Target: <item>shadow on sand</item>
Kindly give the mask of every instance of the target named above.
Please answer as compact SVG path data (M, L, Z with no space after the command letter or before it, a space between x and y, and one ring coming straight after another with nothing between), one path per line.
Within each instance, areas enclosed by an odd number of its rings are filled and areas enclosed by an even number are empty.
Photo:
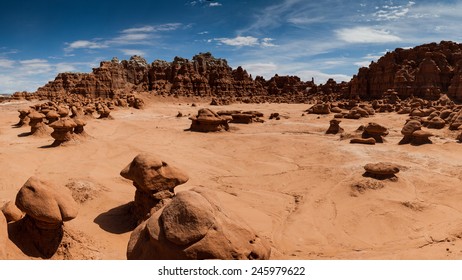
M133 202L128 203L123 205L118 206L98 215L93 221L100 226L100 228L108 232L116 234L121 234L132 231L136 228L137 224L135 219L132 214Z

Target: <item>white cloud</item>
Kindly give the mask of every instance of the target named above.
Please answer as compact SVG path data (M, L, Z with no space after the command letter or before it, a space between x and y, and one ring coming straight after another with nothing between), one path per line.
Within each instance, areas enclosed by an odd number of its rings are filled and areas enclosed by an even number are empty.
M266 47L272 47L277 45L274 44L270 42L274 40L275 39L270 38L263 38L261 44L261 46Z
M146 32L150 32L154 31L154 27L152 26L143 26L145 27L133 28L125 29L120 32L123 33L135 33Z
M153 25L147 25L142 27L130 28L122 30L121 33L146 33L162 31L169 31L176 30L182 26L182 24L180 23L165 23L167 24Z
M3 68L12 68L14 66L15 62L15 61L8 59L0 59L0 67Z
M55 69L57 73L72 72L78 71L77 70L77 69L73 64L69 63L59 63L55 65Z
M133 49L121 49L120 51L125 55L132 56L134 55L145 56L146 53L144 51Z
M215 7L222 6L222 4L217 2L212 2L208 5L211 7Z
M381 29L376 29L369 27L355 27L353 28L344 28L336 30L335 31L337 38L343 41L350 43L380 43L397 42L403 40L397 36L390 33L389 31Z
M220 38L214 39L224 44L232 46L236 46L240 47L245 46L254 46L259 44L259 39L251 36L238 36L234 38Z
M262 76L266 78L268 78L272 76L276 73L278 68L276 64L271 62L269 63L261 63L257 62L253 63L251 62L242 65L243 69L244 69L255 78L255 76Z
M103 43L96 42L92 42L87 40L78 40L71 43L69 43L67 49L76 49L80 48L95 49L105 48L108 46Z
M270 42L274 40L275 39L269 38L265 38L261 39L261 40L255 37L251 36L238 36L234 38L215 38L214 40L226 45L239 47L248 46L256 46L269 47L276 46L272 43Z
M311 78L314 78L314 82L317 84L324 83L330 78L334 79L337 82L346 81L350 81L352 77L347 75L341 74L330 74L315 70L305 70L297 72L296 71L295 75L299 76L302 80L307 81L311 80Z

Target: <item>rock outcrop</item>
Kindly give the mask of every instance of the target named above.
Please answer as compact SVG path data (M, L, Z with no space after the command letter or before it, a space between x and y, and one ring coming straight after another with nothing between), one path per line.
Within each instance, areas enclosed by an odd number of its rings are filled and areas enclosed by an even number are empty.
M214 132L226 130L229 130L229 126L228 122L232 120L232 117L230 118L226 116L221 116L208 108L204 108L199 110L197 115L188 118L192 121L190 128L191 131L204 132Z
M230 67L225 59L215 58L209 53L201 53L194 56L191 60L179 57L175 57L172 62L157 60L149 64L141 56L133 56L128 60L119 61L116 57L110 61L104 61L90 73L60 73L54 80L43 86L33 93L18 92L14 94L14 98L61 100L63 96L85 98L118 100L121 106L125 104L137 108L142 108L144 104L143 100L136 97L129 97L130 93L141 92L149 92L156 95L167 96L193 96L214 98L216 104L220 103L225 104L235 101L246 102L265 102L265 101L298 103L306 101L306 97L310 89L316 88L314 81L304 82L297 76L280 76L276 75L268 81L258 76L254 79L241 66L234 69ZM323 88L329 92L338 85L334 80Z
M169 204L155 213L146 221L138 226L131 234L127 250L127 259L177 260L194 259L220 259L261 260L270 258L270 245L245 224L236 219L232 219L226 208L220 202L215 194L202 188L197 188L192 190L180 192L175 196Z
M364 127L364 132L363 130L362 137L363 139L372 138L377 142L375 143L383 143L383 137L387 135L389 133L387 128L379 124L373 122L369 122L367 126Z
M341 133L345 130L339 126L341 121L336 119L332 119L331 121L330 119L330 125L326 132L324 133L329 134L334 134Z
M187 182L189 178L184 172L170 165L156 156L147 153L143 153L136 156L131 163L120 172L121 176L132 181L136 189L133 206L133 214L139 223L148 218L152 211L156 211L164 205L175 195L174 188L177 186Z
M359 68L358 74L354 76L350 83L346 96L350 98L358 96L364 99L381 99L389 89L395 92L400 99L405 99L412 96L432 100L438 100L442 93L447 93L448 98L462 102L462 44L446 41L442 41L439 43L431 43L408 49L397 48L393 51L386 54L376 62L372 62L368 67Z
M396 177L395 174L397 174L400 170L398 165L392 163L386 162L380 162L376 163L369 163L364 166L365 172L365 176L372 177L378 179L385 179L389 178Z

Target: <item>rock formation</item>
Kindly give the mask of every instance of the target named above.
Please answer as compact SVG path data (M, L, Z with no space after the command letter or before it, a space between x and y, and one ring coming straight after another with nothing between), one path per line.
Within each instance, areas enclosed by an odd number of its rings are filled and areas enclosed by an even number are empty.
M374 145L376 144L376 140L375 139L371 137L372 138L352 138L350 141L351 144L363 144Z
M373 62L367 67L360 68L357 75L356 74L350 82L346 96L350 98L357 95L363 99L379 99L384 97L384 92L392 91L397 93L397 97L404 99L413 96L433 100L438 100L442 93L447 93L448 98L462 102L462 44L446 41L442 41L439 43L434 43L426 44L409 49L396 48L393 52L389 52L382 57L377 62Z
M179 185L183 184L190 179L185 173L163 161L156 156L147 153L143 153L136 156L130 164L121 171L120 175L125 178L133 181L133 185L136 187L134 202L134 208L133 210L135 218L140 222L148 218L151 212L157 210L163 206L168 200L174 196L174 188Z
M51 133L51 135L55 140L53 144L54 146L59 145L65 142L71 141L73 138L73 131L74 129L77 125L73 119L66 117L52 123L49 126L55 130Z
M33 110L28 114L29 120L30 118L29 124L31 128L30 134L32 135L41 136L46 135L48 134L48 130L47 126L43 122L45 115L34 110Z
M20 232L23 236L21 242L31 241L37 250L46 258L52 257L59 245L63 236L63 222L74 219L77 215L78 211L76 202L73 199L68 189L64 188L59 188L48 182L39 179L35 177L31 177L18 192L15 203L18 208L25 213L25 217L16 223L21 223L21 228Z
M394 175L397 174L400 170L398 165L392 163L386 162L380 162L376 163L369 163L364 166L365 171L365 176L374 178L379 179L384 179L397 177Z
M421 124L419 121L415 120L408 120L401 131L401 133L404 137L403 138L399 143L400 144L407 144L411 143L413 139L412 136L415 131L420 130L421 130Z
M343 128L341 128L339 124L340 124L341 121L339 120L334 119L330 120L330 125L326 132L326 134L333 134L342 133L344 131Z
M310 89L316 88L314 81L304 82L295 76L280 76L276 75L268 81L258 76L254 79L241 67L233 69L229 66L226 60L214 57L209 53L201 53L194 56L191 60L179 57L175 57L172 62L157 60L149 64L141 56L133 56L128 60L119 61L116 57L110 61L104 61L90 73L60 73L54 80L43 86L33 93L18 92L13 96L17 98L59 100L66 96L97 99L97 98L118 100L119 105L127 105L137 108L143 108L144 104L143 100L130 94L137 92L148 92L158 95L210 97L215 99L216 103L228 104L234 101L247 102L304 102ZM327 93L337 89L338 84L333 80L322 87Z
M229 126L228 122L233 118L230 119L225 116L220 116L216 113L208 108L204 108L199 110L197 115L188 118L192 121L190 128L191 131L204 132L213 132L225 130L229 130Z
M29 119L28 116L29 112L30 114L30 110L28 109L20 109L19 111L18 109L19 115L19 121L16 125L17 127L21 127L25 124L28 124Z
M127 259L152 259L163 260L200 259L220 259L261 260L270 258L270 249L269 244L246 225L237 219L231 219L231 216L214 193L200 188L187 191L179 192L168 205L154 213L148 220L138 226L131 234L127 250Z
M383 143L383 138L381 137L388 135L388 133L389 133L387 128L379 124L373 122L369 122L367 126L364 127L364 130L362 136L363 139L371 138L375 138L376 143Z
M413 145L419 145L428 144L432 144L432 141L428 138L434 135L430 132L422 130L417 130L412 133L412 138L410 143Z
M9 201L3 205L3 206L1 210L7 221L8 222L15 222L23 218L24 214L21 210L18 209L14 203L15 202Z

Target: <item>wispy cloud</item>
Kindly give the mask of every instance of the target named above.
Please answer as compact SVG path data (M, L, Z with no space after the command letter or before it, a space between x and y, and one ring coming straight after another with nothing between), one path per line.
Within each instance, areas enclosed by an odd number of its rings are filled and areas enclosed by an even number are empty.
M160 33L164 32L173 31L178 29L184 27L182 23L165 23L167 24L153 25L148 25L124 29L120 31L118 35L112 38L92 40L79 40L66 44L65 51L68 54L72 53L74 50L79 49L92 50L129 45L148 45L153 44L153 40L158 37Z
M78 40L71 43L69 43L67 49L80 49L78 48L94 49L106 48L108 47L105 43L88 41L89 40Z
M120 51L125 55L131 56L135 55L144 56L146 53L143 51L135 49L121 49Z
M270 42L274 40L271 38L265 38L261 39L251 36L238 36L234 38L215 38L214 40L226 45L238 47L249 46L254 46L269 47L276 46Z
M407 4L403 5L384 5L381 7L376 7L377 11L373 13L374 18L379 21L386 20L397 20L404 17L408 15L411 7L415 5L415 2L411 1L410 0Z
M15 61L8 59L1 59L0 57L0 67L5 68L13 68L15 64Z
M213 2L206 0L196 0L194 1L190 1L186 4L192 6L202 5L200 6L213 7L218 7L223 5L221 3L217 1Z
M369 27L359 26L361 27L346 28L342 28L335 31L337 38L343 41L350 43L380 43L397 42L403 40L398 36L391 34L389 30L376 29Z

